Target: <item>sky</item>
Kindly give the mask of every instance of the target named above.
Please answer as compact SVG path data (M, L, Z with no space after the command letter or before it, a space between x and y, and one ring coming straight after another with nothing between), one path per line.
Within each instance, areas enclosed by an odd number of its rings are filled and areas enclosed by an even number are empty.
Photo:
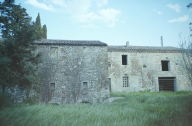
M47 39L72 40L99 40L110 45L125 45L128 40L130 45L141 46L161 46L160 36L164 37L163 38L163 46L170 46L179 47L179 42L185 40L187 41L192 38L188 36L190 35L189 23L192 22L192 9L188 9L186 6L192 1L190 0L15 0L17 5L18 4L27 9L27 13L31 16L34 22L39 12L40 13L41 21L41 25L46 24L47 28Z

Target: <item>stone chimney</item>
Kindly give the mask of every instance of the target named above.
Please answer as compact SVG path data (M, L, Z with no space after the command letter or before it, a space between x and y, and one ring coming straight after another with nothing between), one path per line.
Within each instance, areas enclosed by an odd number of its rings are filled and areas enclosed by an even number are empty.
M129 47L129 41L126 42L126 47Z

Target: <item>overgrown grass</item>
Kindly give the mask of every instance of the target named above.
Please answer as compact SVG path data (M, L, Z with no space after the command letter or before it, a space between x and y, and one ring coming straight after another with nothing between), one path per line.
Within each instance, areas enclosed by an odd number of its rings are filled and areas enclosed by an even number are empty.
M125 97L122 99L120 99L112 103L104 104L77 104L63 105L57 106L41 104L35 105L23 105L15 107L5 108L0 110L0 125L3 126L10 126L8 125L17 126L65 126L163 126L161 125L170 126L191 126L192 122L192 92L176 92L178 93L170 92L157 92L148 93L150 92L130 93L124 93L112 93L111 96L116 97Z

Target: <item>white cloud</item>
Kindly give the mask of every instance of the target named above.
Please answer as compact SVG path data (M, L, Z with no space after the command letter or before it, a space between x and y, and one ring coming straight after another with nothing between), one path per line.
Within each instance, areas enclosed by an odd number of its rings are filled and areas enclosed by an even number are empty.
M158 14L161 15L162 13L162 12L155 9L153 11Z
M79 17L78 17L81 22L91 22L97 20L99 20L100 17L96 14L93 12L89 12L91 13L82 14L84 15L79 15Z
M184 22L188 20L189 16L187 15L182 16L184 17L179 17L175 19L168 20L168 22L172 23L177 22Z
M108 4L108 0L96 0L96 3L98 7L102 7L104 5Z
M26 3L34 6L40 8L51 11L53 11L53 10L59 13L62 13L69 14L71 18L75 21L83 23L91 23L101 22L107 24L108 27L114 27L119 20L119 17L122 11L111 8L109 9L103 9L103 6L108 4L108 0L42 0L43 2L37 2L41 0L27 0L26 1ZM101 8L102 6L102 10Z
M51 0L52 3L59 6L64 6L64 1L62 0Z
M121 11L114 9L101 9L103 10L99 10L98 12L102 21L105 21L103 22L108 23L106 24L110 27L114 27L117 21L118 21L118 17L121 13Z
M84 23L89 22L89 23L92 22L105 22L103 23L107 24L108 27L114 27L119 20L119 17L121 13L119 10L113 9L100 9L102 10L98 10L97 12L86 13L82 15L75 16L72 18L76 18L76 20L80 20L79 21Z
M179 4L176 4L174 5L170 3L170 4L167 5L167 7L177 12L180 12L180 8L181 8Z
M25 0L25 3L30 4L36 7L49 11L55 11L55 8L51 5L47 5L43 3L41 3L36 0Z

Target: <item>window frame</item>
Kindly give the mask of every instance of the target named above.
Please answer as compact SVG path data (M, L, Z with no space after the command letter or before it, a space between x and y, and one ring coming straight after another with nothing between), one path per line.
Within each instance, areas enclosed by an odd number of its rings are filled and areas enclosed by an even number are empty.
M171 71L170 66L170 61L168 60L161 60L161 70L164 71ZM164 63L167 62L166 64ZM166 66L165 67L165 65L166 65Z
M123 65L128 65L128 55L122 54L124 55L121 55L122 66Z
M127 76L123 76L122 80L123 82L123 86L124 88L129 87L129 77Z

